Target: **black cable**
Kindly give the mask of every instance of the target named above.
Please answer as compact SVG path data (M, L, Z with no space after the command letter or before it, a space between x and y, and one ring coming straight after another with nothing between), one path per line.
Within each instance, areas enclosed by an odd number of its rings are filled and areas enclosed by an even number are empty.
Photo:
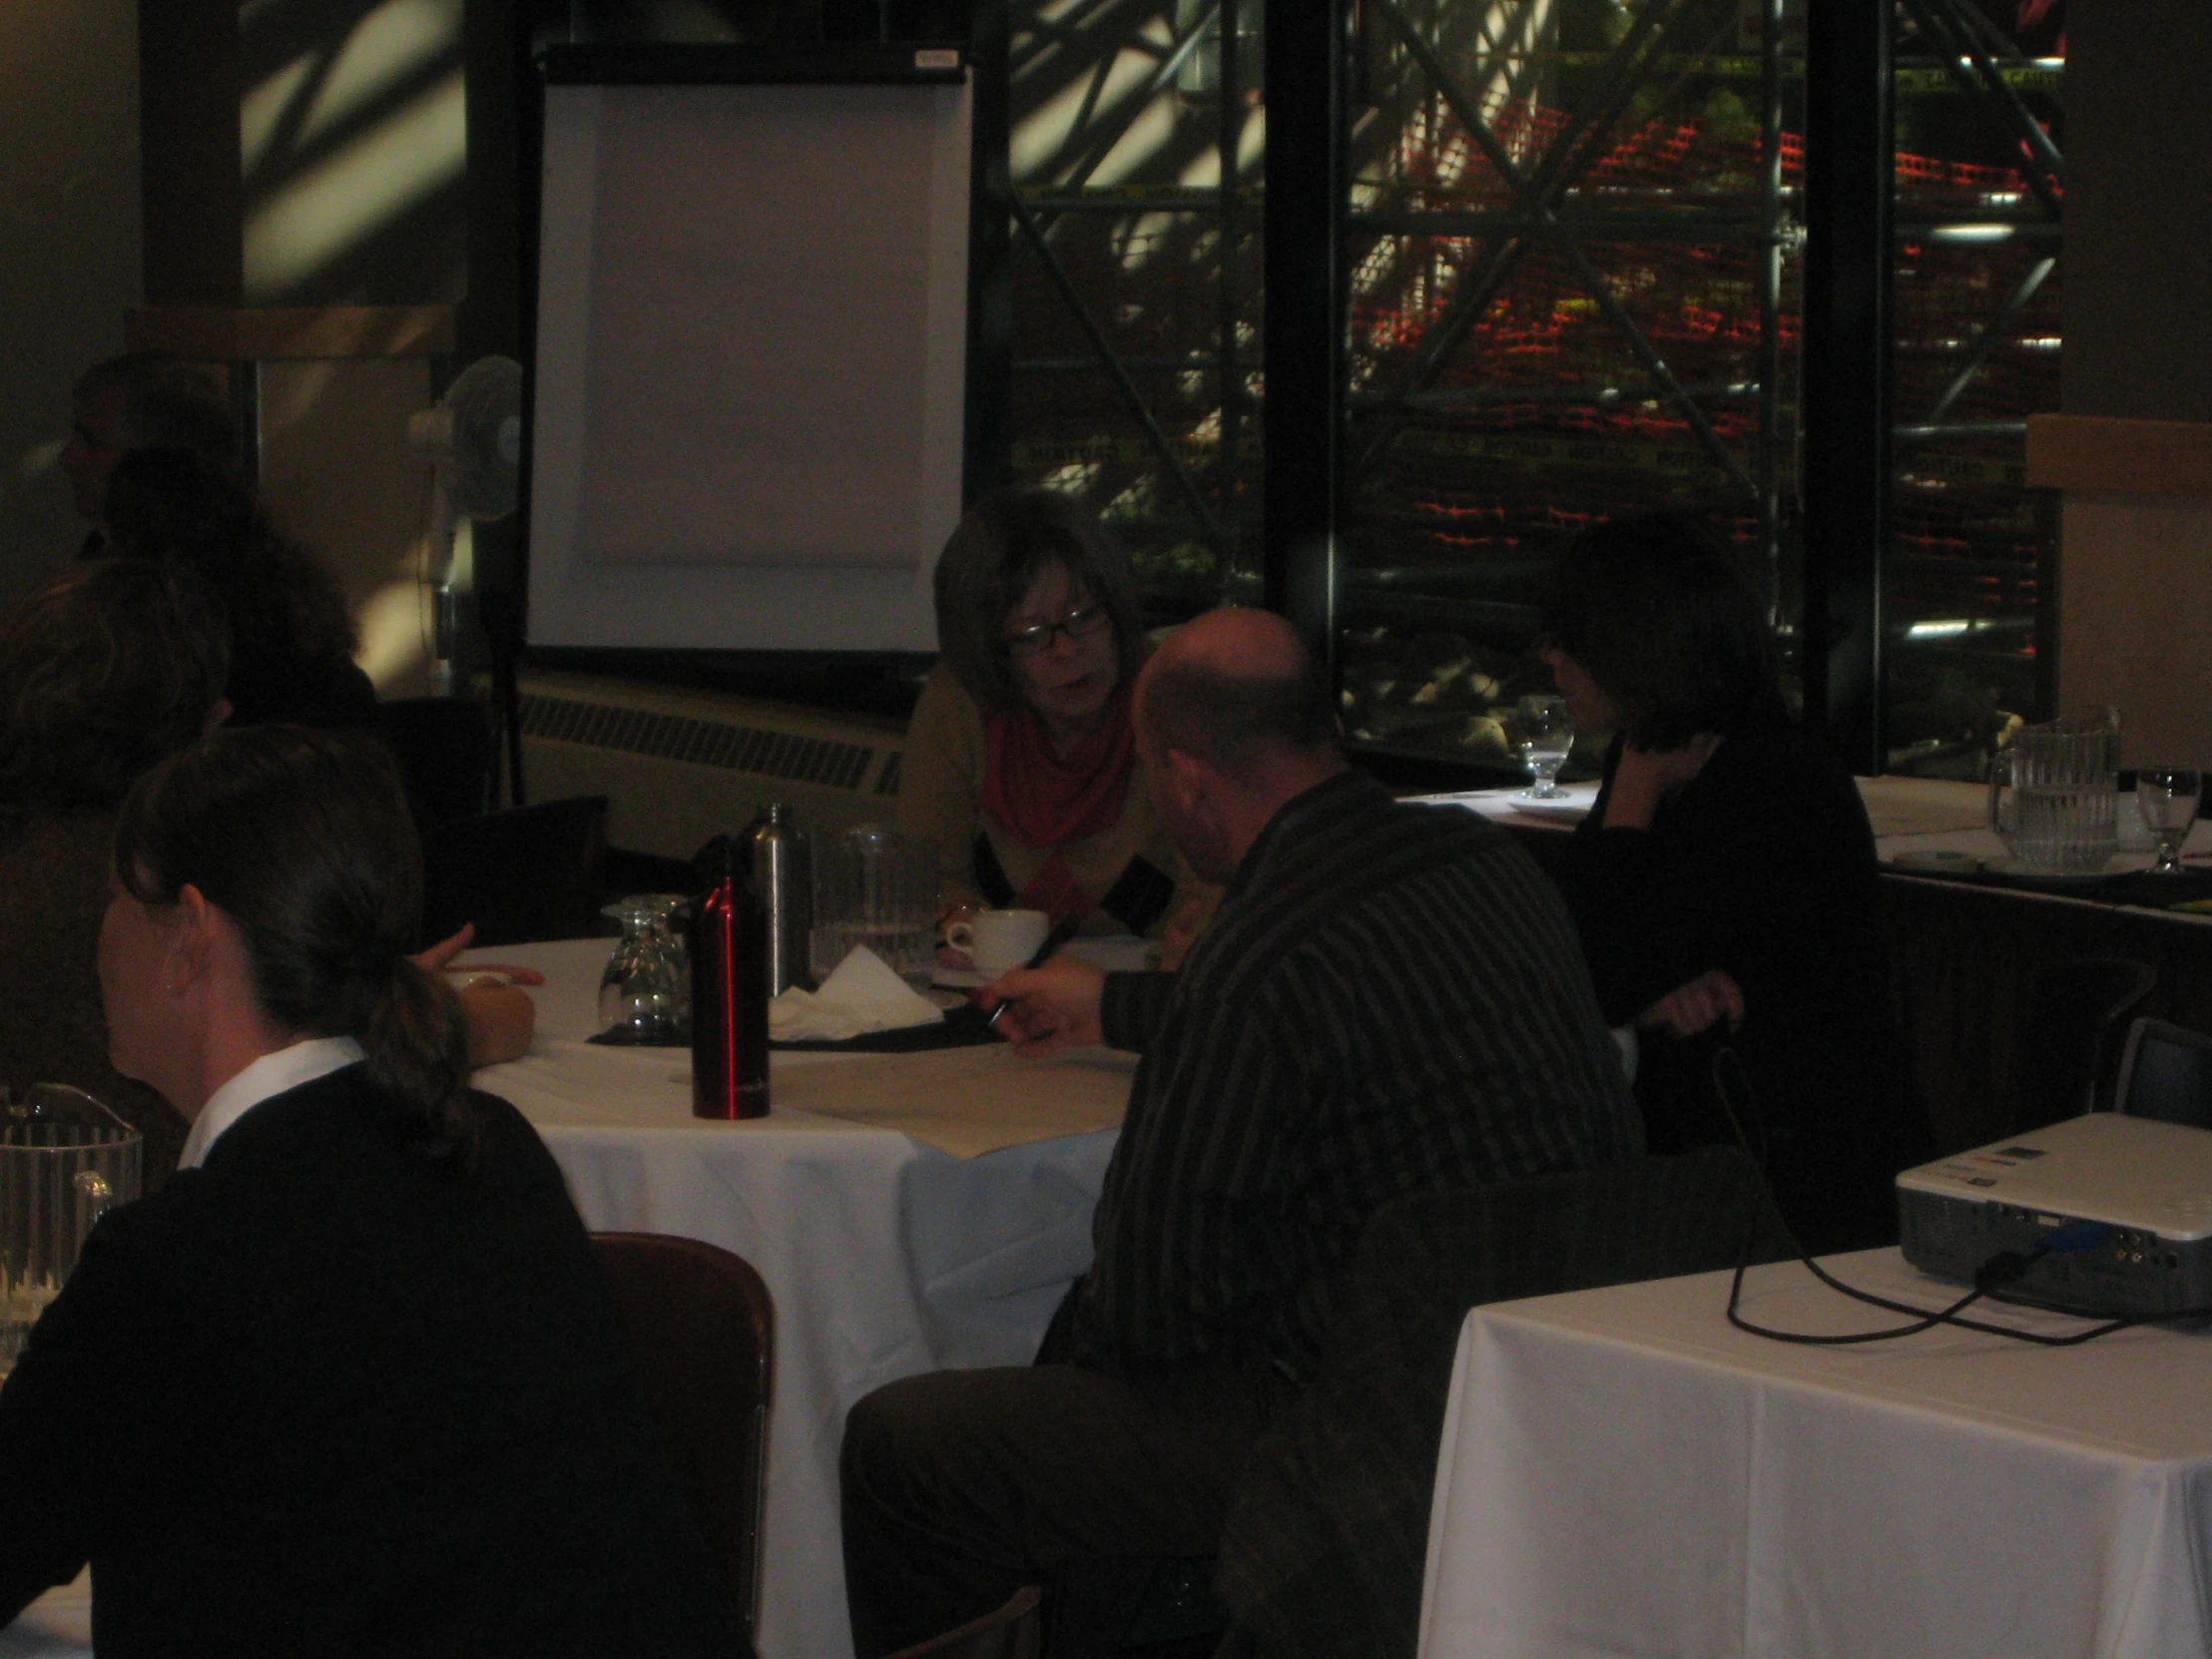
M2212 1317L2212 1308L2195 1308L2151 1315L2113 1317L2068 1335L2048 1335L1958 1317L1978 1300L2096 1321L2098 1315L2074 1315L2002 1293L2048 1255L2088 1248L2109 1238L2112 1230L2097 1224L2074 1224L2028 1253L1998 1252L1976 1271L1974 1288L1944 1309L1931 1310L1876 1295L1836 1279L1805 1252L1776 1200L1763 1156L1764 1126L1747 1068L1732 1048L1722 1047L1713 1059L1712 1077L1716 1098L1740 1147L1755 1164L1760 1201L1753 1209L1733 1273L1726 1317L1733 1327L1766 1339L1803 1346L1847 1346L1915 1336L1941 1325L2054 1349L2078 1346L2120 1330L2173 1321ZM1824 1285L1856 1301L1914 1319L1911 1324L1872 1331L1830 1335L1791 1332L1760 1326L1740 1312L1741 1291L1762 1220L1770 1212L1797 1261ZM1762 1148L1757 1151L1730 1095L1730 1073L1743 1091L1746 1115L1761 1131Z

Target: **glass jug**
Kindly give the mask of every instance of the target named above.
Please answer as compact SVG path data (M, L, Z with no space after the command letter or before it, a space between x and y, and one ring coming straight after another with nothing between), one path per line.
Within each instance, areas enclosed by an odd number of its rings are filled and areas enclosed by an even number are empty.
M9 1373L37 1317L63 1286L94 1223L113 1205L137 1199L141 1185L143 1141L138 1133L92 1096L64 1085L44 1084L22 1091L0 1090L0 1378Z
M670 923L686 901L682 894L633 894L605 907L603 913L620 921L624 929L601 979L598 1010L602 1034L617 1043L674 1044L689 1040L691 1018L689 967L685 943Z
M937 896L936 853L932 842L898 834L879 825L860 825L816 847L814 877L814 924L811 935L810 968L818 985L855 945L865 945L918 991L927 989L933 971Z
M1988 826L2004 842L2023 873L2086 874L2102 869L2117 848L2116 800L2120 740L2118 711L2099 707L2019 730L2010 748L1994 757L1989 779ZM2012 798L2008 814L2004 795L2009 783Z

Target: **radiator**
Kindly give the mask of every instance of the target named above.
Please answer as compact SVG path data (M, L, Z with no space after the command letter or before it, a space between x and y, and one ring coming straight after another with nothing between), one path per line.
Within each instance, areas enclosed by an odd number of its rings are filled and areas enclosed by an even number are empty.
M687 858L715 833L741 830L771 801L790 805L797 825L814 836L835 832L854 824L894 820L904 728L898 721L583 675L525 671L519 685L525 780L532 802L589 794L609 797L608 840L617 847Z

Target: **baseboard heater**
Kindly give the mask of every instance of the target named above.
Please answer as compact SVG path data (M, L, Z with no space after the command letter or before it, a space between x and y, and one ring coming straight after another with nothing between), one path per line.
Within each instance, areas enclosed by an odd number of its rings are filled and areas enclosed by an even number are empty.
M529 671L519 681L526 786L533 802L590 794L608 796L610 845L686 858L715 833L741 829L770 801L788 803L802 829L816 834L894 818L905 727L897 720L841 714L760 700L582 675Z

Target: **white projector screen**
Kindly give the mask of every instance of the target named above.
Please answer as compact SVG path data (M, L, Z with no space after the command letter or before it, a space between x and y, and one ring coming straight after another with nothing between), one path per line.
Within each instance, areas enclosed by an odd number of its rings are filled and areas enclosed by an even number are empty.
M527 639L533 647L688 650L934 651L930 567L960 512L966 315L970 108L965 82L550 86L546 90L529 506Z

